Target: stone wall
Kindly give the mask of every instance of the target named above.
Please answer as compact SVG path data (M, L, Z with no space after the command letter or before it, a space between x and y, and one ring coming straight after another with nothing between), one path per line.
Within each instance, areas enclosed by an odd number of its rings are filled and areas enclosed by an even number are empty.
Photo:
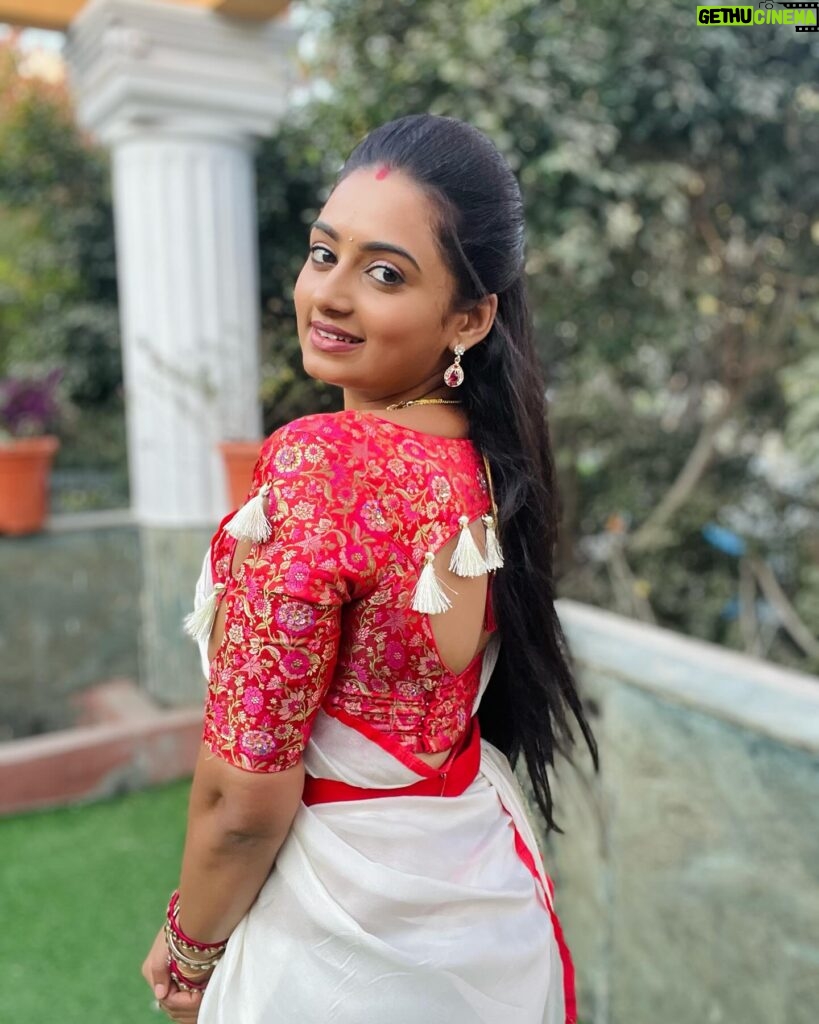
M579 737L577 767L560 764L555 787L556 817L565 834L544 839L544 856L556 886L556 903L577 968L580 1021L594 1024L813 1024L819 1017L819 680L569 601L561 601L559 613L581 672L584 697L596 712L591 720L600 748L601 772L596 776Z
M0 537L0 666L0 740L48 731L71 724L71 694L113 677L139 678L138 644L140 624L140 546L138 533L127 512L54 517L45 533L19 538Z
M205 688L196 646L182 630L183 617L192 607L194 587L214 527L177 528L137 527L128 511L53 516L42 533L28 537L0 538L0 740L52 731L73 724L72 698L77 692L118 677L136 682L161 706L188 707L201 704Z

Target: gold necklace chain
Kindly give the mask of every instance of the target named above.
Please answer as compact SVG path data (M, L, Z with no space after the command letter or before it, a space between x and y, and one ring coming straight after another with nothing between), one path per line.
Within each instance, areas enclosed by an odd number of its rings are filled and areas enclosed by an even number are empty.
M459 400L438 398L421 398L413 400L407 400L391 404L384 408L387 410L394 410L409 407L415 405L442 404L451 405L460 405L463 403Z
M463 404L460 400L439 398L421 398L413 400L407 400L392 404L384 408L387 410L395 410L416 405L438 404L459 405ZM482 460L484 465L493 517L497 525L498 522L498 510L496 505L489 461L485 453L481 451Z

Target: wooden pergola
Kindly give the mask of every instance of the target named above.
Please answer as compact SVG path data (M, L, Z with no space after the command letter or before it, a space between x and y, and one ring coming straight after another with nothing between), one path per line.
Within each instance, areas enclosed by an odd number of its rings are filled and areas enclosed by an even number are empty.
M65 31L78 13L86 4L87 0L0 0L0 22L23 26ZM255 21L266 21L277 17L288 6L288 0L160 0L176 6L199 7L225 16Z

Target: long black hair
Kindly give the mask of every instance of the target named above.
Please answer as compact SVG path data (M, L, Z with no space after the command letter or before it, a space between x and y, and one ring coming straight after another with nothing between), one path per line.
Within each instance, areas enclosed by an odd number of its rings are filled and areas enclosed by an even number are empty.
M507 162L490 140L477 129L456 119L425 114L402 117L371 132L353 151L339 174L339 181L357 169L385 164L408 175L430 198L438 214L438 243L456 282L455 304L465 309L487 294L498 294L498 311L490 333L461 357L465 380L458 390L470 423L470 436L489 459L499 518L499 537L505 560L493 581L493 612L502 638L498 660L478 711L482 735L507 755L513 767L523 753L535 798L550 829L563 833L553 820L551 794L547 770L557 750L568 759L574 739L566 711L573 711L599 772L598 750L578 693L570 653L556 612L553 564L559 517L558 494L546 412L545 381L534 343L524 272L524 214L520 188Z

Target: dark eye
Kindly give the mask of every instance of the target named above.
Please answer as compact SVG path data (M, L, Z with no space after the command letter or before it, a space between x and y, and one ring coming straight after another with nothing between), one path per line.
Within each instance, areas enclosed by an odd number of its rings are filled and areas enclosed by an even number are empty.
M313 262L319 265L325 265L335 258L331 250L325 246L320 244L314 244L310 249L310 255Z
M403 283L404 279L402 275L394 268L387 264L378 264L368 271L374 278L378 282L385 285L397 285ZM384 276L375 276L379 274Z

